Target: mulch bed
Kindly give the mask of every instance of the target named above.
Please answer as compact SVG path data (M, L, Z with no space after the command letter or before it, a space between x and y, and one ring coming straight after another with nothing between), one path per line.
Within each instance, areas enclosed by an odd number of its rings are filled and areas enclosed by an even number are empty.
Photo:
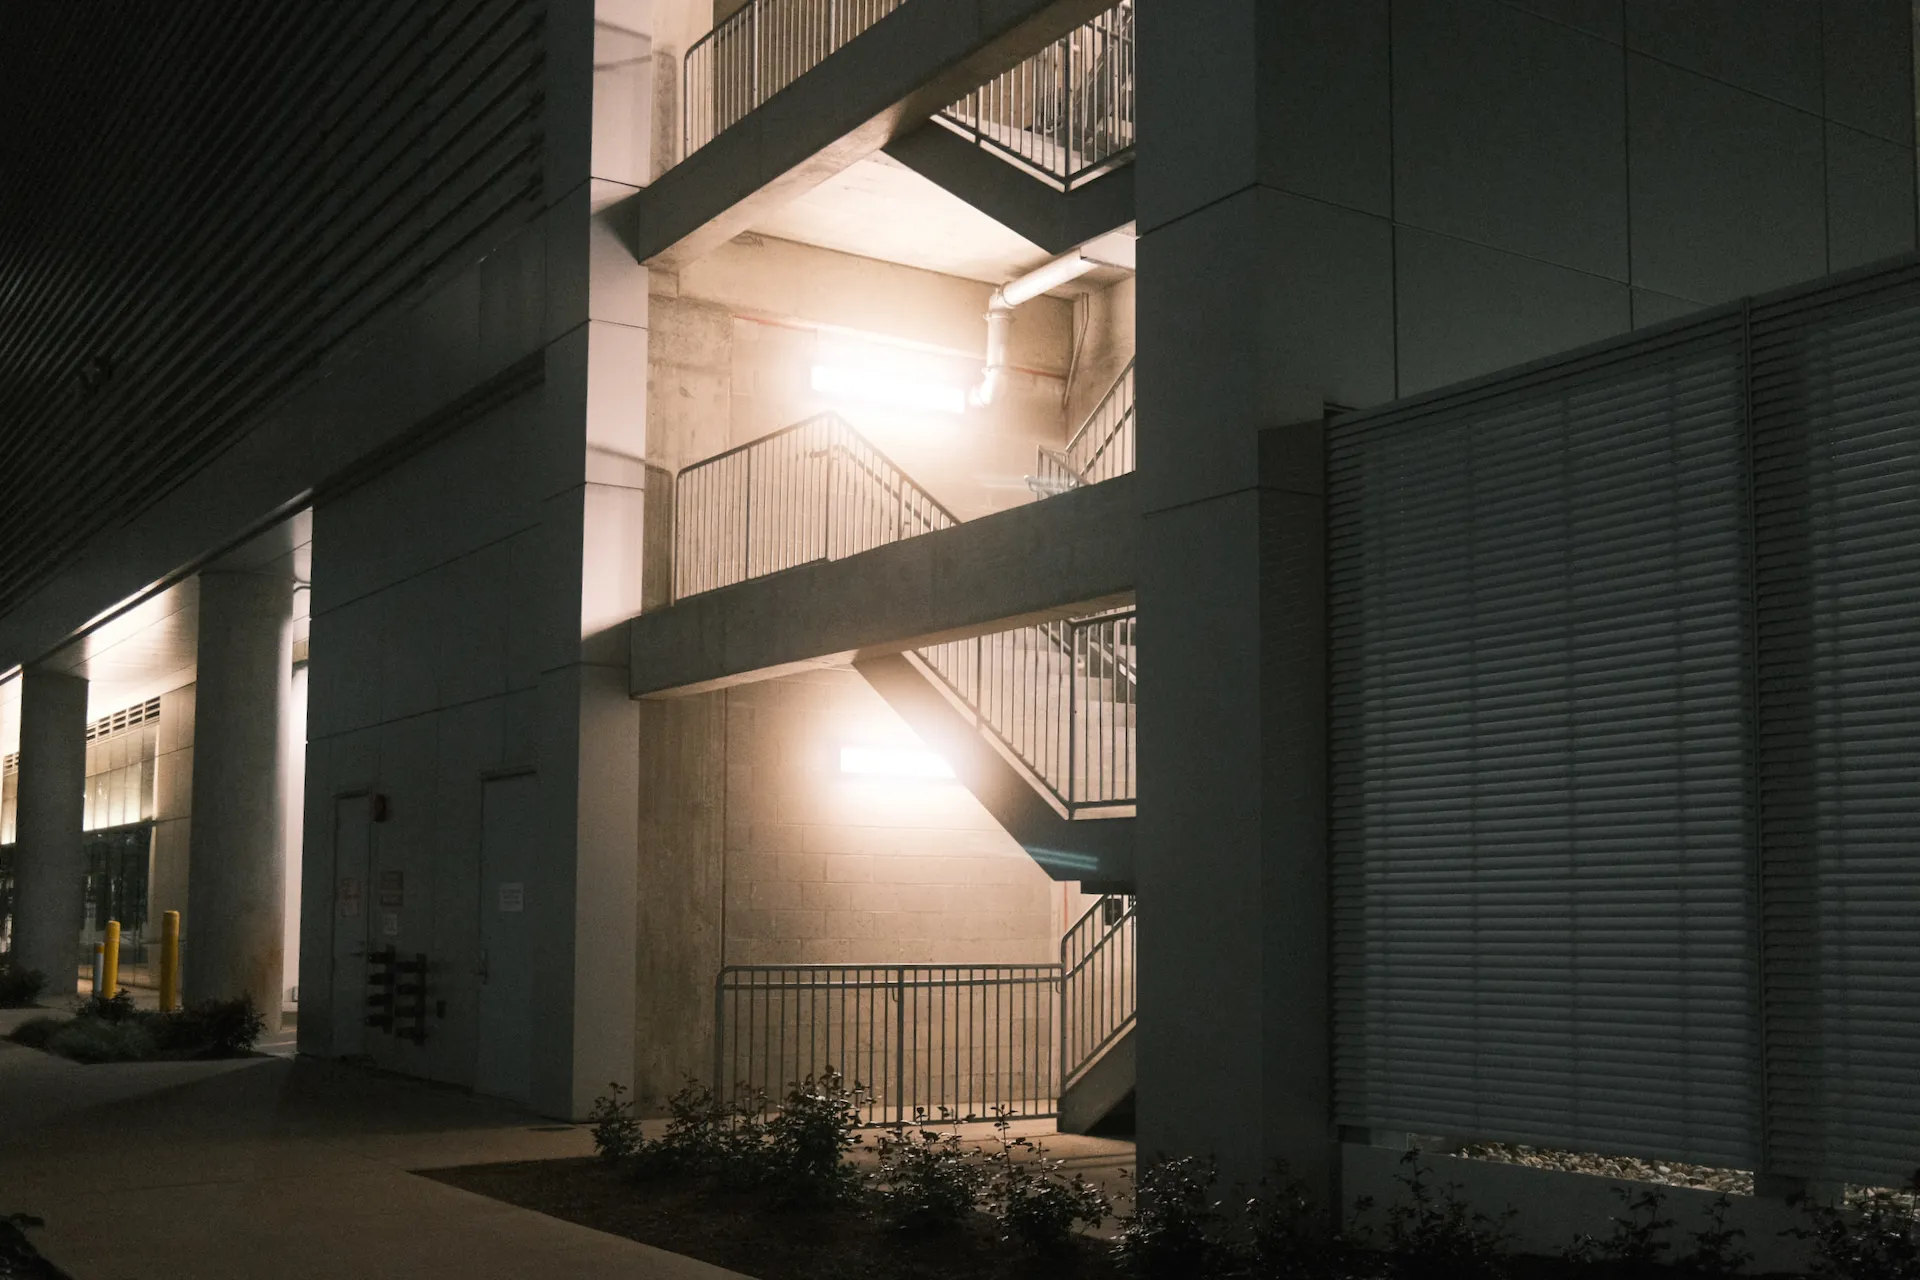
M637 1182L624 1177L595 1157L486 1165L423 1171L423 1176L528 1209L767 1280L998 1280L1003 1277L1080 1277L1086 1280L1119 1280L1107 1243L1089 1239L1065 1258L1032 1259L998 1241L987 1217L937 1235L905 1233L857 1205L822 1210L785 1207L766 1192L731 1192L677 1181Z
M803 1209L780 1205L770 1193L729 1191L682 1181L636 1182L595 1157L469 1166L420 1172L422 1176L583 1226L695 1258L763 1280L999 1280L1046 1277L1067 1280L1122 1280L1108 1241L1085 1238L1069 1257L1037 1259L999 1241L986 1216L939 1235L902 1232L869 1206L854 1204L832 1209ZM1573 1268L1559 1258L1511 1258L1513 1280L1599 1280L1594 1271Z

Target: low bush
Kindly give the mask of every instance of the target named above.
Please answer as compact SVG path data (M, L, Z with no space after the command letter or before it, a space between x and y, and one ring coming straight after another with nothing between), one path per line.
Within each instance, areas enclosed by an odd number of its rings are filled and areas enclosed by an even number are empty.
M1802 1207L1809 1220L1808 1227L1792 1229L1788 1234L1813 1243L1814 1275L1826 1280L1920 1280L1920 1169L1904 1189L1875 1189L1845 1207L1803 1200Z
M81 1003L72 1018L35 1018L15 1030L8 1038L27 1047L41 1049L85 1063L239 1057L251 1051L265 1024L249 999L201 1001L180 1010L165 1013L137 1009L124 989L111 998L91 997Z
M1109 1215L1110 1207L1099 1191L1077 1175L1066 1176L1059 1161L1048 1158L1044 1146L1025 1137L1011 1137L1011 1120L1005 1108L997 1108L995 1126L999 1149L988 1157L993 1171L986 1185L985 1207L999 1221L1002 1240L1046 1257L1064 1253L1070 1246L1078 1227L1098 1227Z
M912 1125L882 1137L877 1144L879 1167L876 1177L877 1191L888 1213L900 1228L915 1230L949 1230L961 1223L973 1210L987 1182L987 1172L978 1150L964 1143L956 1129L940 1129L922 1108L916 1110ZM955 1122L952 1113L943 1109L937 1125L950 1126Z
M1236 1263L1225 1237L1226 1218L1214 1190L1219 1177L1213 1162L1184 1157L1156 1160L1138 1173L1132 1191L1133 1211L1123 1216L1116 1249L1124 1269L1141 1280L1193 1280L1230 1275Z
M51 1035L45 1046L47 1050L78 1062L91 1064L147 1060L155 1056L157 1047L153 1031L144 1019L112 1019L89 1016L80 1016L67 1021Z
M1402 1172L1395 1176L1405 1194L1385 1211L1386 1225L1382 1241L1386 1272L1394 1280L1497 1280L1507 1274L1511 1236L1508 1227L1516 1212L1509 1210L1496 1218L1472 1209L1461 1196L1458 1184L1432 1184L1430 1168L1422 1162L1418 1150L1410 1150L1401 1160Z
M1245 1255L1243 1273L1252 1280L1345 1280L1369 1275L1377 1270L1343 1230L1338 1228L1300 1180L1293 1177L1284 1161L1277 1161L1244 1205L1240 1237Z
M858 1105L865 1092L859 1083L849 1086L841 1072L829 1067L820 1077L810 1076L792 1086L764 1130L769 1180L777 1186L783 1198L798 1203L824 1204L842 1200L858 1183L858 1175L846 1156L858 1144Z
M10 958L0 958L0 1008L17 1008L34 1006L46 985L47 978L44 972L16 965Z
M65 1017L45 1016L31 1019L23 1023L8 1035L8 1039L25 1047L44 1050L55 1032L72 1020Z
M232 1000L202 1000L166 1014L155 1016L151 1024L161 1052L169 1056L211 1058L242 1056L250 1052L264 1030L264 1020L247 996Z
M1649 1186L1636 1191L1616 1185L1611 1192L1622 1201L1626 1214L1611 1217L1612 1230L1605 1236L1582 1235L1567 1253L1568 1260L1588 1270L1629 1273L1630 1268L1643 1269L1661 1264L1672 1246L1664 1236L1676 1223L1663 1214L1667 1193Z
M1754 1261L1755 1255L1741 1243L1745 1237L1744 1229L1727 1227L1727 1218L1731 1208L1731 1198L1722 1192L1709 1206L1706 1226L1690 1233L1694 1248L1676 1262L1682 1274L1705 1280L1723 1280L1744 1274L1748 1265Z

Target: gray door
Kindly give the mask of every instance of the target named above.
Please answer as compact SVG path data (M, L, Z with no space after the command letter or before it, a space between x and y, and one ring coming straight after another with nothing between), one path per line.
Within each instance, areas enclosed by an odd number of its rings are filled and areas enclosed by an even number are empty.
M477 1093L525 1102L530 1098L531 943L529 925L529 877L538 830L539 790L537 776L527 773L483 781L479 916L477 1052L474 1087Z
M332 1019L331 1052L336 1056L356 1056L365 1052L367 954L374 897L369 883L371 867L371 798L365 793L335 797L333 819L333 892Z

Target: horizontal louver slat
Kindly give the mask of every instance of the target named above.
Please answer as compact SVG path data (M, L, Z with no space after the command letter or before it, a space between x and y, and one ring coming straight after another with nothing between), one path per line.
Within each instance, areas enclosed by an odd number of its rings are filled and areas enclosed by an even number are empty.
M1342 1123L1751 1165L1755 1126L1751 826L1745 733L1748 711L1740 326L1725 319L1496 385L1338 421L1330 428L1328 474L1337 1116Z
M137 513L209 460L381 311L417 296L447 271L475 259L537 214L543 162L541 116L544 10L538 0L414 3L378 0L282 6L222 1L186 6L17 6L0 19L0 464L9 485L0 508L0 538L15 552L0 569L0 612L12 607L91 538ZM94 389L81 376L96 360L106 364Z

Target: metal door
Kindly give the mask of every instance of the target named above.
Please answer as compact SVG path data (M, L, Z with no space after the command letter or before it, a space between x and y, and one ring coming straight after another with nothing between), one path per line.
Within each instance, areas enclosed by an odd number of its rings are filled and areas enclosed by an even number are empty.
M333 820L333 888L332 1021L331 1052L338 1057L356 1056L366 1052L366 999L367 963L372 897L369 884L371 867L371 797L364 793L335 796Z
M538 831L539 787L536 775L523 773L483 780L479 911L477 1053L474 1089L479 1093L527 1103L530 1097L531 943L529 924L529 878Z

